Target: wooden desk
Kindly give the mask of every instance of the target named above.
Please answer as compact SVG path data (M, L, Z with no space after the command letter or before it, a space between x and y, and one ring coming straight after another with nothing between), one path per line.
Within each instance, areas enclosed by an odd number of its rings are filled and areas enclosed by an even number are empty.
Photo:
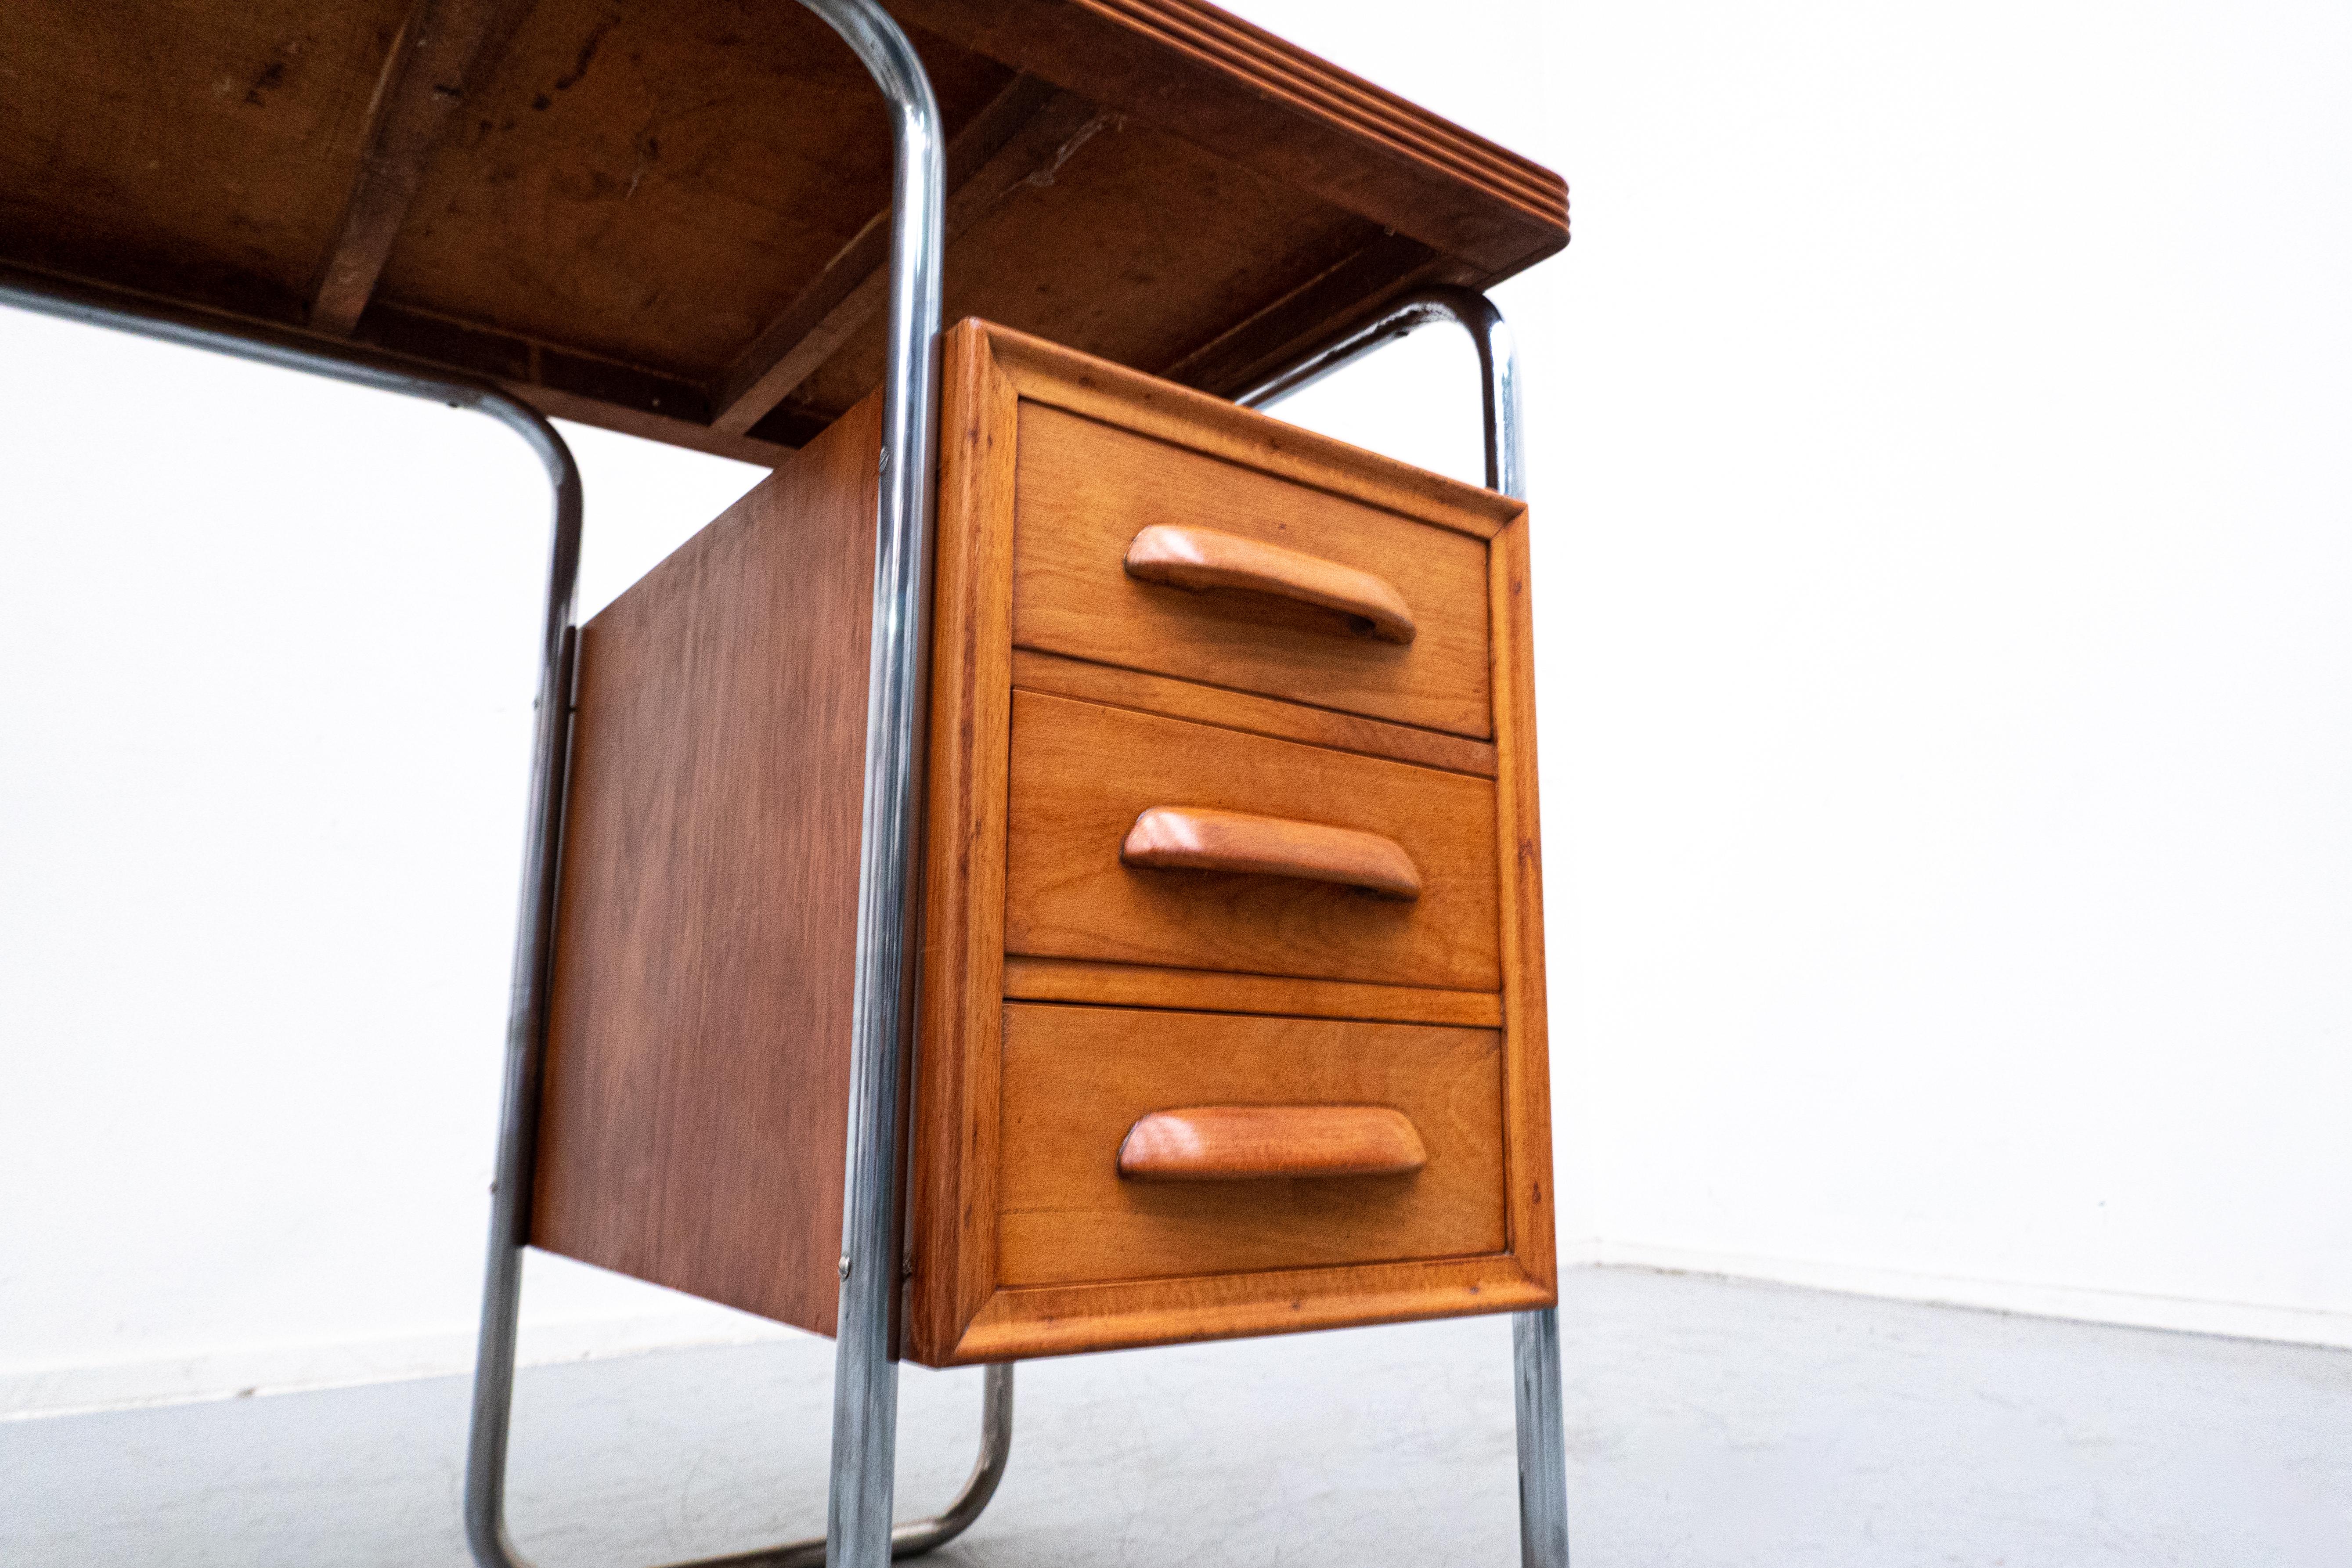
M754 1553L761 1563L877 1567L950 1541L987 1505L1009 1452L1013 1358L1089 1348L1512 1308L1524 1560L1567 1561L1553 1288L1523 509L1286 428L1217 399L1301 374L1435 309L1473 330L1486 374L1490 483L1517 491L1517 408L1506 336L1475 293L1566 243L1559 179L1194 0L822 0L617 5L599 0L21 0L0 8L0 298L492 414L542 460L555 503L534 773L466 1489L467 1539L484 1568L516 1568L503 1498L523 1247L531 1241L838 1335L829 1533ZM567 693L583 495L551 415L774 465L775 476L583 630L575 735ZM987 1361L981 1460L938 1518L893 1527L897 1341L927 1362ZM949 347L935 591L901 571L922 531L932 331L961 316ZM906 991L898 917L921 910L912 1125L894 1128ZM919 654L930 673L926 885L906 817ZM913 1155L902 1285L894 1193L901 1133ZM880 803L859 887L860 787ZM844 1184L854 1058L856 1173ZM864 734L869 651L882 721ZM889 436L870 396L888 361Z

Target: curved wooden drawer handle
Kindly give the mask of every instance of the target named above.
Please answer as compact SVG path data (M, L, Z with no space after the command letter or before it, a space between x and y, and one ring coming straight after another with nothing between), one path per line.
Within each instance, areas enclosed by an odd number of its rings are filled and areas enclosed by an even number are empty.
M1337 1105L1227 1106L1182 1108L1151 1112L1132 1124L1118 1154L1119 1173L1124 1179L1167 1182L1410 1174L1426 1164L1425 1150L1411 1120L1389 1107Z
M1354 886L1398 900L1415 900L1423 889L1416 867L1401 845L1378 834L1326 825L1210 808L1155 806L1141 813L1123 841L1121 862L1138 868L1256 873Z
M1125 558L1125 570L1133 578L1199 591L1213 588L1237 589L1286 598L1335 611L1356 619L1370 636L1395 644L1411 644L1416 628L1403 599L1391 584L1376 575L1302 552L1204 528L1160 524L1144 528L1132 540Z

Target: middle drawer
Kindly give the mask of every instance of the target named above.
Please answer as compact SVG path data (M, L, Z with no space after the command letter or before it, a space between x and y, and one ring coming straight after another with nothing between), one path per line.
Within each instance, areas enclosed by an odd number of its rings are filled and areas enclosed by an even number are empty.
M1024 690L1013 692L1007 843L1006 952L1016 954L1488 992L1500 989L1495 797L1491 781ZM1390 891L1261 870L1200 869L1134 863L1139 819L1150 811L1217 826L1282 824L1301 855L1370 867L1361 879L1383 882ZM1391 870L1402 858L1418 884L1417 896L1395 897Z

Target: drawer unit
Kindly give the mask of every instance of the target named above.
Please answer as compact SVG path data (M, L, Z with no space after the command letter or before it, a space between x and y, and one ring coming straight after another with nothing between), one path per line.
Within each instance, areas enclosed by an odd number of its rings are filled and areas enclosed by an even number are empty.
M906 1353L933 1365L1543 1304L1554 1292L1523 506L1010 331L967 321L945 342L916 1037L911 1041ZM843 419L583 628L532 1226L540 1246L829 1333L835 1302L877 418L870 404Z

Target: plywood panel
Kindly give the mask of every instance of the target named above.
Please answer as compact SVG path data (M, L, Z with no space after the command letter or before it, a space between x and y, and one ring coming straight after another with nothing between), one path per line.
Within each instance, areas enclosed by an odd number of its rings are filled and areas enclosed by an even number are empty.
M17 261L112 277L191 300L242 308L281 320L297 319L311 279L334 235L379 69L408 0L352 0L326 6L276 0L217 6L137 0L95 5L67 0L9 0L0 15L0 246Z
M1178 361L1236 321L1297 288L1379 237L1378 226L1138 121L1106 116L949 247L945 276L945 319L977 316L1155 373ZM839 408L877 382L882 366L882 327L877 319L851 339L800 394L814 408Z
M804 443L878 380L880 322L813 317L798 353L770 332L885 210L889 143L881 100L844 44L801 6L690 0L646 8L605 0L512 0L524 19L502 47L510 0L131 0L98 6L22 0L0 12L0 266L231 317L220 326L290 329L332 346L353 337L415 367L499 380L552 414L759 461ZM1032 87L1089 113L972 203L947 262L949 311L988 315L1192 385L1227 393L1341 322L1422 282L1488 285L1567 242L1565 192L1558 177L1194 0L891 0L929 69L952 146L1009 88ZM741 407L746 361L792 366L782 405ZM411 68L384 69L405 18L451 47L403 52ZM478 69L454 42L468 15L481 26ZM394 109L364 163L372 103Z
M839 424L669 558L584 627L531 1237L536 1245L824 1333L835 1321L879 413L872 404Z
M1487 269L1517 267L1566 243L1565 189L1559 177L1212 5L1192 0L890 0L894 12L1054 81L1076 88L1286 184L1310 189L1343 188L1350 210Z
M826 25L794 3L750 6L699 0L633 7L593 0L540 0L427 173L379 286L382 297L640 363L715 376L887 200L891 146L884 106L867 74ZM925 37L917 39L951 132L1012 77L1006 68Z

